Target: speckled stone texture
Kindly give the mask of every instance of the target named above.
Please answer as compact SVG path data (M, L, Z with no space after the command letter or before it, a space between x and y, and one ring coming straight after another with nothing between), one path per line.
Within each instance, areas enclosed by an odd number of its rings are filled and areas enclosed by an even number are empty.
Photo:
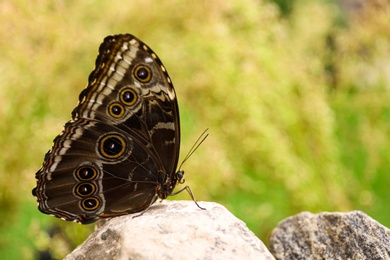
M270 243L270 250L276 259L293 259L297 260L302 259L349 259L353 260L360 259L390 259L390 230L360 211L355 211L346 213L325 213L313 214L306 212L288 218L281 222L278 226L272 233Z
M65 260L78 259L185 259L264 259L275 259L262 242L248 229L244 223L233 215L225 208L219 204L207 202L198 202L208 210L201 210L191 201L165 201L161 203L156 203L141 216L134 218L132 214L107 220L81 245L66 257Z

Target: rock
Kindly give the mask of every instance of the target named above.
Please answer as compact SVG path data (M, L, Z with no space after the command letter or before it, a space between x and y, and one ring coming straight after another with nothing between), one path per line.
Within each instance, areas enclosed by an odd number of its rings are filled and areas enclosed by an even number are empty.
M347 213L325 213L313 214L306 212L288 218L280 223L272 232L270 242L270 250L277 259L390 259L390 230L360 211L354 211Z
M65 258L66 260L77 259L159 259L275 259L262 242L248 229L244 223L233 215L225 208L219 204L206 202L199 203L208 210L201 210L191 201L164 201L160 203L156 203L140 216L133 218L136 214L123 216L110 219L101 225L88 239Z

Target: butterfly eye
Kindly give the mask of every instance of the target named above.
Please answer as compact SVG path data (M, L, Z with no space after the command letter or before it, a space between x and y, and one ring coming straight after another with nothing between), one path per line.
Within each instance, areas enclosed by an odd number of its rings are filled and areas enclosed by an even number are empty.
M100 205L100 201L97 198L93 197L92 198L88 198L81 201L81 206L84 210L88 211L92 211L96 210L99 206Z
M120 98L121 102L128 106L135 104L138 99L136 94L133 90L129 89L123 89L120 94Z
M123 116L125 112L125 110L123 106L119 103L111 103L108 108L108 112L111 116L115 118L119 118Z
M94 185L90 183L80 183L75 189L75 193L79 196L83 197L91 195L95 192L96 189L95 185Z
M152 76L152 73L149 67L142 65L140 65L135 68L134 73L135 78L142 83L146 83L150 81Z
M113 134L109 134L100 139L98 143L98 151L102 157L110 159L114 159L118 158L123 155L126 149L126 143L123 137Z
M95 178L96 178L97 174L97 170L91 166L82 166L78 168L77 168L75 172L75 175L77 179L82 181L91 180Z

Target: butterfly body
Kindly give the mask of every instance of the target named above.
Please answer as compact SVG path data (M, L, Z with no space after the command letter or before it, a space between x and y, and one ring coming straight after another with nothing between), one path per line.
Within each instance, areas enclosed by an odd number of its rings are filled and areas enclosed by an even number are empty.
M87 86L79 95L79 103L72 113L72 120L65 124L63 132L54 139L53 147L46 155L41 169L36 173L37 187L33 189L33 195L37 197L39 210L47 214L51 214L69 221L76 221L84 224L93 222L102 217L109 217L143 211L159 198L163 199L172 194L176 184L184 181L182 171L176 172L180 143L180 135L179 114L175 91L168 73L158 57L147 45L132 35L126 34L106 37L100 47L94 70L89 77Z

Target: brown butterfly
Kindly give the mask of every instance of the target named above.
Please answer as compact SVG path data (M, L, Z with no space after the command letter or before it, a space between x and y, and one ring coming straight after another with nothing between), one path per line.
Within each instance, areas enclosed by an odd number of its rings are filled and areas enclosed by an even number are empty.
M37 198L39 211L70 221L75 221L85 224L93 222L100 218L117 216L145 210L159 198L164 199L185 189L189 192L196 204L196 202L188 186L177 192L173 192L176 185L184 182L184 171L176 171L179 156L180 138L179 112L175 91L169 75L157 55L144 43L130 34L107 36L100 47L95 67L89 77L88 84L79 97L79 103L72 113L72 120L66 123L63 132L54 139L53 147L46 155L41 169L36 173L37 185L32 192Z

